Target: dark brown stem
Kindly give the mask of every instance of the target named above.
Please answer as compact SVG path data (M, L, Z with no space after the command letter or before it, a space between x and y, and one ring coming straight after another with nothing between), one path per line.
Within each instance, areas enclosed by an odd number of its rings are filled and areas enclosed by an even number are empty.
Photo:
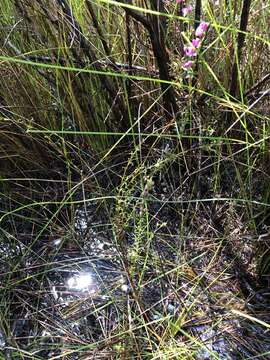
M165 19L161 19L155 15L150 15L148 18L136 11L125 7L125 11L145 27L149 34L154 54L157 64L159 70L159 74L160 80L170 81L171 79L169 72L169 57L166 49L165 36L166 27L166 23ZM171 85L165 83L161 83L161 89L163 93L163 97L164 107L166 111L165 116L170 119L176 113L178 109L175 98L175 94L174 90ZM164 12L164 4L163 0L151 0L150 2L152 9L157 11ZM131 0L123 0L123 2L130 4L132 3Z
M104 69L109 67L114 68L115 65L118 71L125 71L129 73L130 73L130 70L133 74L136 73L140 72L144 73L146 72L149 74L153 77L157 77L160 73L156 70L157 71L153 70L150 72L149 71L146 67L132 65L131 67L129 63L119 63L117 62L113 64L110 60L106 59L102 60L97 60L95 63L96 68L99 69ZM62 66L66 65L65 64L65 59L63 58L57 57L52 57L36 55L29 55L26 57L25 55L24 57L31 61L49 63L54 63L57 61ZM77 66L81 66L85 67L90 65L89 61L78 60L76 59L72 59L72 62ZM23 56L23 54L16 52L17 55ZM137 81L137 79L133 79L133 81ZM7 42L6 47L8 44Z
M238 89L239 82L238 79L238 66L240 66L242 49L244 44L246 34L245 33L247 29L249 15L251 0L243 0L243 2L241 14L240 27L238 35L237 47L233 66L231 74L230 88L229 92L232 97L236 97Z
M194 26L194 30L195 32L200 23L201 19L201 9L202 3L201 5L201 0L196 0L195 7L195 11ZM197 82L198 64L198 57L197 59L194 70L194 75L192 79L192 85L194 88Z
M147 17L143 15L139 12L133 9L127 8L125 8L125 11L137 21L142 24L145 28L149 30L149 29L151 25ZM129 0L124 0L121 2L131 4L131 1Z
M171 79L169 72L169 56L166 47L165 37L166 29L166 23L165 19L155 16L151 16L151 22L150 20L151 27L149 30L149 35L152 43L153 51L159 70L160 78L161 80L170 81ZM165 83L161 83L161 89L163 93L164 107L166 111L166 117L170 118L172 116L176 113L178 109L175 98L175 94L174 89L170 85ZM151 0L151 6L154 11L164 12L164 5L163 0Z
M240 67L241 61L241 54L245 39L245 33L247 29L248 20L251 1L252 0L243 0L241 15L240 25L237 42L237 49L235 50L234 61L231 73L230 80L230 86L229 93L233 99L234 98L237 97L238 90L239 84L239 73L238 68ZM232 120L232 117L233 113L228 111L225 115L225 120L226 124L230 124Z
M201 0L196 0L195 6L194 23L194 29L196 32L196 30L200 23L201 19Z
M130 21L130 16L127 12L126 14L126 36L127 54L127 62L129 66L129 74L132 75L132 53L131 40ZM128 99L132 98L131 97L131 81L129 78L127 81L127 89Z

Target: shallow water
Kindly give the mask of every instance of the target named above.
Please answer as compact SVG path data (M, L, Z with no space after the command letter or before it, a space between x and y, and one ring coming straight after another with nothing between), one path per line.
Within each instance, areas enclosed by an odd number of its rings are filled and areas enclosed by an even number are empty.
M72 352L67 359L81 359L81 351L75 348L98 343L123 330L120 326L127 318L131 308L136 307L135 295L133 291L134 284L130 283L117 249L115 248L110 230L97 219L92 205L87 215L83 208L76 212L75 237L56 237L48 244L41 241L40 251L36 253L27 252L27 247L24 243L19 246L11 245L8 241L2 249L2 274L9 272L14 257L14 263L24 254L21 271L12 280L11 298L9 314L11 324L11 333L7 334L0 328L0 348L7 359L16 359L16 347L35 355L39 359L46 359L63 354L68 350ZM216 359L229 360L246 359L252 356L252 352L241 345L239 341L243 333L243 326L239 320L231 316L229 304L234 300L235 307L244 307L244 302L240 295L236 295L237 289L231 279L233 274L224 272L224 276L214 282L215 276L205 273L204 277L214 284L207 289L201 282L192 281L197 276L192 269L203 269L212 260L212 254L205 251L197 254L197 259L191 264L186 264L179 274L174 277L174 269L184 261L180 258L181 252L177 254L167 246L178 246L179 236L168 232L162 226L162 232L157 233L152 240L151 252L145 267L144 281L139 294L144 313L150 321L163 324L166 318L167 326L177 322L184 312L186 317L181 331L175 333L175 341L189 342L185 332L193 339L190 345L195 359ZM263 332L253 324L247 339L255 334L261 339L265 338ZM189 246L197 251L200 242L206 239L190 237ZM261 349L257 344L257 353L270 351L270 345L266 343ZM173 276L168 278L161 271L164 264ZM135 246L133 233L129 240L131 249ZM168 217L168 211L163 207L163 216ZM75 242L79 238L79 246ZM140 320L136 326L140 327Z

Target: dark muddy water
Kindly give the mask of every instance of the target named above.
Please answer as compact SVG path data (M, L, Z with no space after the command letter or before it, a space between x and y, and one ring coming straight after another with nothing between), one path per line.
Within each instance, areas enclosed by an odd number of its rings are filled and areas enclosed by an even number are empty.
M138 269L144 268L143 282L138 275L136 285L141 281L139 293L135 292L134 286L118 248L114 242L111 229L96 216L93 206L77 210L74 228L69 235L57 236L49 243L41 240L34 252L30 252L26 242L21 242L19 246L14 239L8 238L1 245L1 280L2 302L0 332L0 352L5 359L47 359L55 358L80 359L96 358L90 344L104 351L107 339L116 339L118 333L123 331L122 323L137 321L135 328L141 329L139 315L135 311L139 296L141 305L140 312L144 314L148 322L153 323L158 333L160 324L170 327L176 343L191 349L192 359L220 359L224 360L251 359L254 354L265 353L261 358L266 359L270 357L270 347L266 329L253 323L248 323L232 315L231 309L252 310L252 304L241 295L227 258L221 256L217 265L212 266L214 248L209 251L204 247L199 247L200 242L207 243L207 239L186 233L185 244L195 251L192 262L183 256L185 248L176 252L182 235L176 231L177 223L170 220L168 216L172 209L156 204L154 210L160 214L150 242L143 238L142 256L135 260L141 263ZM107 345L111 350L102 354L100 358L109 359L118 358L118 353L111 345ZM132 232L128 237L129 248L127 250L132 259L132 249L139 245ZM184 313L185 318L177 331L172 324L176 324ZM135 358L136 352L129 348L126 359ZM262 319L267 320L267 303L262 310ZM148 261L143 265L145 258L143 251L148 245ZM133 330L140 336L145 336L144 330ZM137 320L130 318L132 312ZM248 345L253 338L253 346ZM131 267L136 268L136 261Z

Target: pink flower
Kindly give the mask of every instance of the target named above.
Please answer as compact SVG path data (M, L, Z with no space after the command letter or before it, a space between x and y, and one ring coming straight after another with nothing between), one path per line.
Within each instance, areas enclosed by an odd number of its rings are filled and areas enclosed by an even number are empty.
M195 32L195 35L198 37L202 37L205 32L207 29L209 25L208 23L204 22L202 22L197 28Z
M193 47L198 48L200 44L200 38L196 38L192 40L192 43Z
M177 5L178 4L185 1L186 0L176 0Z
M187 62L183 63L182 67L185 71L186 70L190 69L193 65L193 61L189 60L190 61L185 61Z
M190 5L186 7L185 6L182 10L182 13L184 17L186 16L193 11L193 7Z
M190 46L188 47L184 47L184 51L186 56L191 57L195 57L197 54L196 50L194 46Z

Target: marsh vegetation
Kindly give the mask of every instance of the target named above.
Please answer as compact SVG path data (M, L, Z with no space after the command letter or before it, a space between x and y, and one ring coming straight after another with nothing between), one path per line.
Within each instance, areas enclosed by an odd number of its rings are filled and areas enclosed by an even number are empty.
M269 167L270 107L270 1L248 0L38 0L1 0L0 9L0 314L0 359L247 359L270 359L270 307L269 276L270 264Z

